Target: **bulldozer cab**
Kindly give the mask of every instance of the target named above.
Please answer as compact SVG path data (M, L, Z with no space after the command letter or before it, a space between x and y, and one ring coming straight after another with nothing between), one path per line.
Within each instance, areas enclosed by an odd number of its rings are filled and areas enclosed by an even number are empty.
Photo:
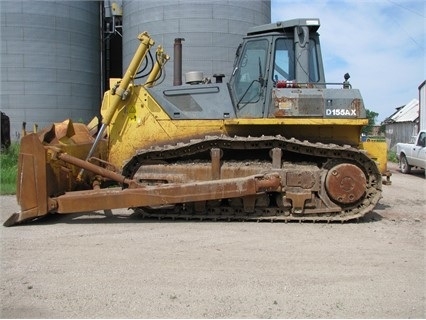
M319 19L295 19L251 28L244 40L237 50L233 71L230 81L230 86L237 117L253 117L258 118L269 117L273 114L274 102L271 92L273 93L275 88L293 88L298 87L313 88L325 88L325 82L318 31L320 24Z

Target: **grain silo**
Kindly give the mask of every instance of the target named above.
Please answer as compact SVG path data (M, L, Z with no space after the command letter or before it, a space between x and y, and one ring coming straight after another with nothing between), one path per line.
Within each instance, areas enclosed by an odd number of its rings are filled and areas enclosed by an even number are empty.
M182 65L183 82L185 82L185 73L191 71L202 71L205 77L211 77L216 73L224 73L226 82L231 73L236 50L243 37L247 32L248 28L257 25L270 23L271 11L271 4L270 0L263 1L259 0L166 0L162 1L154 0L123 0L123 68L127 67L138 44L136 38L139 33L147 31L156 42L155 47L160 44L171 57L170 61L166 66L167 79L164 83L170 85L173 81L173 43L176 38L184 38L182 54Z
M26 121L28 130L32 130L34 124L38 124L39 128L70 118L76 121L86 121L98 113L100 102L100 3L93 1L0 1L1 27L1 49L0 54L1 66L0 109L10 117L12 139L17 139L21 129L22 122Z

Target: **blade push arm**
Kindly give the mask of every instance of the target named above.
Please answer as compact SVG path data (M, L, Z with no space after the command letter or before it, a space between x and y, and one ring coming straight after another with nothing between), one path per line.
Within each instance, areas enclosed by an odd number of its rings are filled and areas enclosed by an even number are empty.
M102 125L97 135L92 147L89 152L86 158L86 162L92 156L100 140L103 136L107 126L109 125L117 108L121 101L127 99L127 92L130 82L134 79L137 72L139 68L141 63L150 49L155 43L152 39L147 32L142 32L138 37L140 43L127 70L124 75L122 79L115 85L119 87L110 90L115 93L110 95L110 102L109 106L104 115L102 121ZM82 169L79 174L78 177L81 181L84 169Z

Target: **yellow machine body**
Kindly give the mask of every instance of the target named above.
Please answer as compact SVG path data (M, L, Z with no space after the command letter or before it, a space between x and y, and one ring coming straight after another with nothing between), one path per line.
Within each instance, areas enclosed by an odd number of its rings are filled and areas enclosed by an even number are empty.
M241 136L281 135L291 137L301 137L310 141L321 141L329 143L342 143L358 147L362 127L368 123L368 119L334 119L312 118L272 118L254 119L250 118L205 120L190 119L186 120L172 120L151 95L144 86L139 85L131 88L132 93L131 98L120 103L113 117L108 129L108 138L109 144L108 161L119 168L140 149L163 146L193 139L198 139L214 135ZM102 116L109 108L110 94L108 90L104 97L101 110Z

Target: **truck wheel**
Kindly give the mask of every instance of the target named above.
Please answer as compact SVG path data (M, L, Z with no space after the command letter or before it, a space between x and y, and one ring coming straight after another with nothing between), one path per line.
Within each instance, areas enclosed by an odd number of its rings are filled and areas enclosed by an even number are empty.
M411 167L408 163L405 155L401 155L400 160L400 168L402 173L407 174L411 172Z

